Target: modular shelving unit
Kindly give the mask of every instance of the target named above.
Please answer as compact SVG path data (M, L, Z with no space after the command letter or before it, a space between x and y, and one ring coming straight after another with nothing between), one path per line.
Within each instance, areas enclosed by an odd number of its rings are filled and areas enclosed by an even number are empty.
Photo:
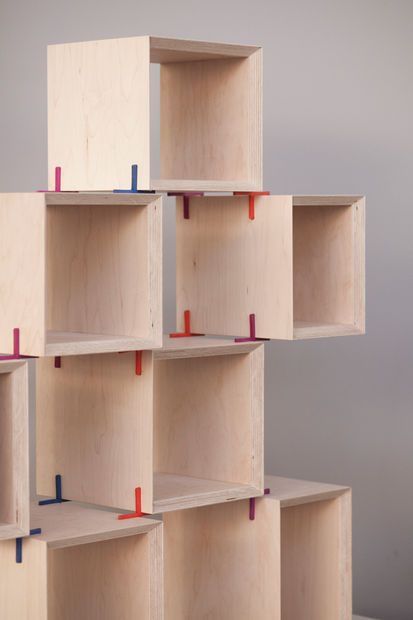
M0 540L0 567L0 617L9 620L114 620L138 617L149 620L351 620L351 496L349 488L264 476L264 344L260 339L292 340L364 333L364 197L357 195L281 196L262 191L262 48L143 36L49 46L48 55L48 130L50 191L0 195L0 349L3 354L0 364ZM162 197L154 191L176 194L176 333L162 337ZM36 492L42 499L29 508L28 356L36 358ZM150 63L160 63L160 172L155 176L150 168L151 153L157 150L150 134Z

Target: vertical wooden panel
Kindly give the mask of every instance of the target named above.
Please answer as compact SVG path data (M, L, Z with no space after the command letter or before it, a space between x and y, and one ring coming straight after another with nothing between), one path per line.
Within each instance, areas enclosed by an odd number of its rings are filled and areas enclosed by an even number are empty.
M97 191L131 187L131 164L137 164L139 168L139 187L145 189L150 188L149 125L149 37L133 37L127 38L54 45L48 47L48 145L49 187L54 187L54 170L56 166L62 166L62 189Z
M164 515L165 557L165 620L191 620L205 618L217 620L250 620L256 618L262 620L280 620L280 590L279 505L275 502L257 500L255 521L250 521L248 516L249 500L168 513Z
M28 538L23 541L23 561L20 565L16 563L16 544L14 540L0 542L0 617L5 620L48 620L47 609L47 547L44 543Z
M177 325L182 329L183 310L190 309L192 329L197 332L212 334L249 336L249 314L255 314L257 337L292 338L293 327L292 234L292 198L288 196L256 197L255 202L255 221L248 218L248 197L208 197L190 199L190 219L184 219L181 199L177 201L177 248L176 252L177 272Z
M142 509L149 514L152 510L153 467L152 462L152 360L150 352L142 352L143 371L141 376L135 375L135 353L120 354L87 355L62 358L62 367L55 370L53 359L45 358L38 361L37 376L37 490L39 494L54 496L54 478L57 473L62 475L64 497L71 499L130 510L134 509L134 488L142 486Z
M149 542L147 535L136 535L123 538L92 543L48 551L48 620L106 620L138 618L144 620L151 620L150 609Z
M28 376L27 363L22 361L0 362L0 508L0 539L14 537L28 534L30 528L29 517L29 445L28 434L29 430L28 401Z
M0 352L5 353L13 353L13 328L20 328L20 353L31 355L43 355L45 348L44 326L45 322L44 284L45 278L45 217L44 194L0 194L0 259L1 263L0 278Z
M340 505L337 498L284 508L281 512L281 584L282 616L283 620L341 620L341 582L342 576L340 572Z
M353 211L351 206L294 206L293 215L294 281L294 321L316 324L331 324L354 325L354 246Z

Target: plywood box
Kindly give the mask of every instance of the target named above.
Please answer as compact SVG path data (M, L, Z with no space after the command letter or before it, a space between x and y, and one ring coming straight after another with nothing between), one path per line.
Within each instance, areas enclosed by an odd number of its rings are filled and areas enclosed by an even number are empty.
M48 143L49 183L53 184L55 166L62 167L62 189L67 190L108 190L130 187L131 165L138 165L138 184L141 189L172 190L260 190L262 185L262 51L260 47L190 41L144 36L54 45L48 47ZM156 150L150 135L150 63L160 63L160 179L156 180L150 169L151 150Z
M351 519L350 492L348 488L273 477L269 477L265 482L271 489L271 494L256 500L255 519L249 520L249 503L245 501L173 512L164 515L165 567L165 620L191 620L195 618L213 618L217 620L249 620L254 617L263 620L351 620Z
M358 334L364 333L365 299L364 199L358 196L264 196L255 198L255 219L249 219L248 196L208 196L190 198L189 219L185 219L181 199L177 200L177 235L176 252L177 274L177 315L178 329L183 329L183 311L190 310L192 331L220 335L249 336L249 316L255 314L256 337L276 339L296 339Z
M62 475L64 498L130 510L134 509L134 488L142 487L142 512L153 513L214 503L263 494L263 346L258 343L236 344L230 341L201 338L166 339L163 348L142 354L142 376L135 375L134 353L65 357L59 369L54 368L53 360L45 358L37 362L37 490L40 495L54 496L55 474Z
M0 361L0 539L13 538L28 534L30 528L29 507L29 448L28 439L29 427L28 404L28 363L22 360L11 360L9 361Z
M0 273L0 290L2 294L2 315L0 323L0 351L13 352L13 328L20 329L20 352L25 355L47 356L154 348L162 343L161 227L162 223L161 198L157 195L52 193L28 193L24 194L0 194L0 246L2 250L2 263Z
M0 617L9 620L113 620L117 618L141 618L145 620L163 620L162 523L143 518L119 521L114 513L83 508L72 503L48 506L33 506L31 518L33 527L42 529L42 534L23 539L21 563L16 563L16 541L0 541Z

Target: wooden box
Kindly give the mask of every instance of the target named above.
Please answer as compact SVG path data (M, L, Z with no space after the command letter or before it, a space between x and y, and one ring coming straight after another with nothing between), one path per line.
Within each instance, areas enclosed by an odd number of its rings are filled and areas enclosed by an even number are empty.
M161 198L155 195L123 194L31 193L31 194L0 194L0 246L2 250L2 263L0 273L0 289L2 293L2 315L0 323L0 351L13 352L13 328L20 329L20 352L25 355L52 356L86 353L154 348L162 344L161 235Z
M37 491L41 496L54 496L55 474L61 474L64 498L130 510L134 509L134 488L142 487L142 512L153 513L219 502L262 494L263 486L263 346L258 343L236 344L230 341L201 338L165 339L164 348L142 354L142 375L136 376L134 353L65 357L59 369L54 368L53 361L47 358L37 361Z
M83 508L72 503L32 507L32 526L41 529L42 533L22 540L22 563L16 563L16 541L0 541L0 617L9 620L113 620L117 618L139 618L143 620L163 620L162 523L144 518L119 521L114 513Z
M254 617L263 620L351 620L351 496L348 488L270 477L265 482L271 489L271 495L255 500L255 520L250 520L250 507L248 501L244 501L173 512L164 515L165 573L165 620L191 620L195 618L213 618L217 620L249 620Z
M191 197L189 205L189 219L185 218L181 199L177 199L177 313L178 329L182 329L184 310L190 310L192 331L209 334L246 336L250 334L249 316L255 315L256 337L277 339L296 339L357 334L364 333L365 297L364 198L357 196L265 196L255 198L255 219L249 219L248 196L220 197Z
M30 528L29 505L29 448L28 437L29 427L28 404L28 363L21 360L0 361L0 539L13 538L28 534Z
M55 166L62 167L62 190L108 190L131 187L131 165L138 165L138 186L143 189L170 190L260 190L262 183L262 51L259 47L210 43L142 36L127 38L54 45L48 47L48 139L49 183L53 184ZM155 180L150 168L151 150L156 151L150 133L150 63L160 63L160 180Z

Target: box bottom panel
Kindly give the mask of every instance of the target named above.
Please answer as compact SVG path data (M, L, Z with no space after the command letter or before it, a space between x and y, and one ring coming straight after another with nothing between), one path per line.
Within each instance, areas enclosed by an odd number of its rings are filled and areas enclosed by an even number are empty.
M159 347L161 345L151 340L114 335L74 332L48 331L45 350L45 356L51 356L89 354L104 352L131 351L132 350L147 350Z
M172 474L157 472L154 475L154 513L165 512L175 510L219 503L253 497L257 497L263 494L261 490L253 486L230 482L226 482Z

